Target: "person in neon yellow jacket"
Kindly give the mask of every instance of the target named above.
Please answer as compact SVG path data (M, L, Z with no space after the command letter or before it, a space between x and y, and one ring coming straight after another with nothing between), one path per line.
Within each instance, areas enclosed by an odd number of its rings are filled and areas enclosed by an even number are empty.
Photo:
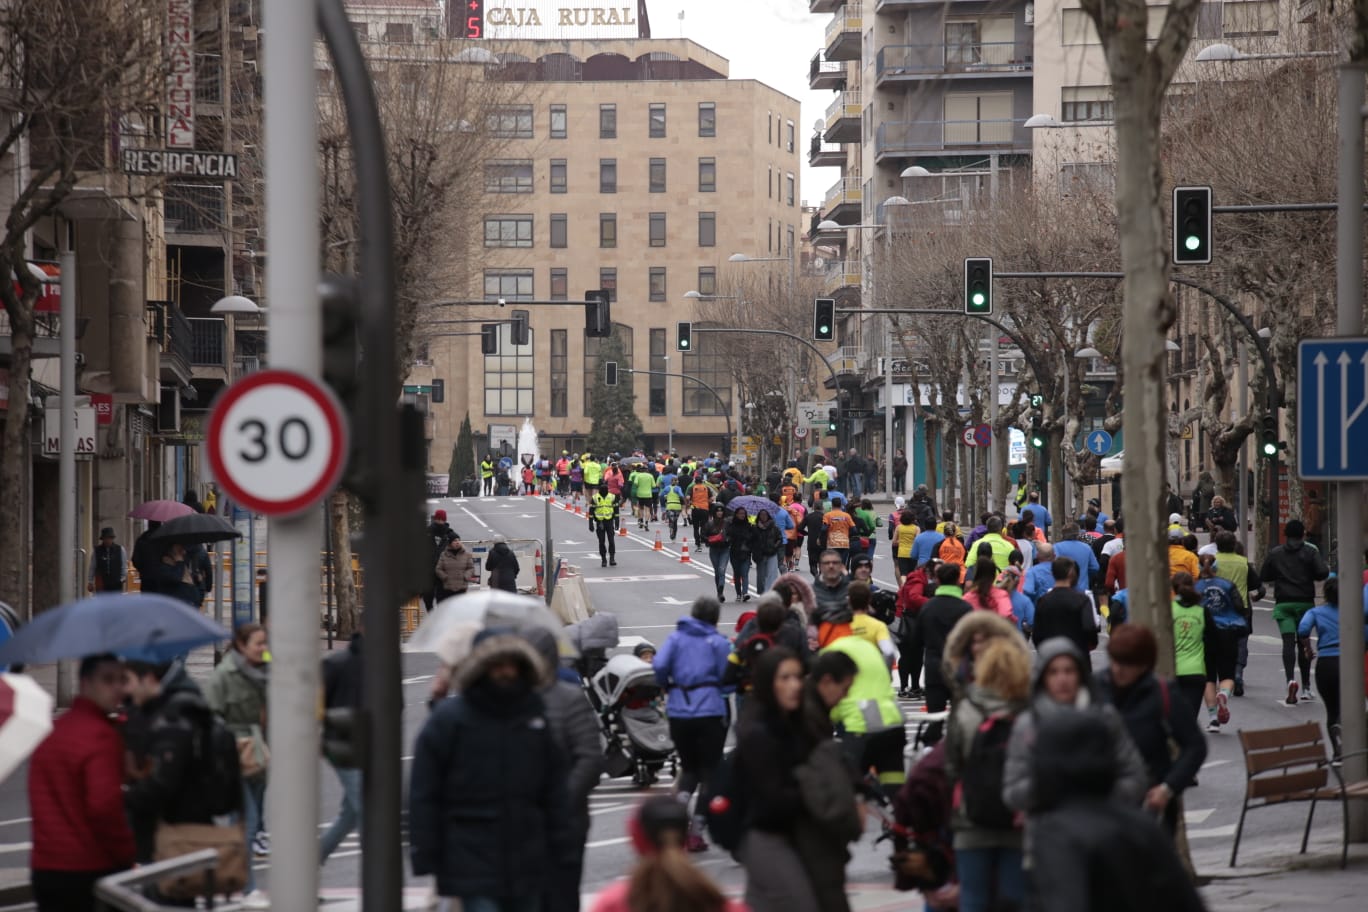
M843 618L829 616L818 628L821 653L840 652L850 657L857 667L857 673L848 693L831 711L831 718L843 746L859 770L876 769L880 783L891 797L905 781L904 749L906 737L903 713L898 703L887 665L879 648L865 639L851 634L849 613Z

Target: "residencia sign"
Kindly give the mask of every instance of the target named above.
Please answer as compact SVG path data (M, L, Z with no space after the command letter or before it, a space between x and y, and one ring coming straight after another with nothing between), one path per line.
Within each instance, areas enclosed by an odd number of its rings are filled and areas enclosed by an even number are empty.
M126 149L121 152L122 169L125 173L144 175L161 175L179 177L202 177L223 180L235 180L238 174L236 155L227 153L169 150Z
M619 0L619 5L571 5L562 0L558 2L540 2L526 0L520 5L485 6L484 17L487 37L510 39L550 39L636 37L638 32L638 20L635 1L630 4Z

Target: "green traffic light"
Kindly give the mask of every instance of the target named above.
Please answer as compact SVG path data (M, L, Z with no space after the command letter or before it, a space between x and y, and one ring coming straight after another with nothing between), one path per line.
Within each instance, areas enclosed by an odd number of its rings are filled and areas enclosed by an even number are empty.
M821 325L819 328L819 333L824 336L830 332L830 327L827 325Z
M1201 239L1196 235L1190 234L1185 237L1184 245L1188 251L1195 251L1199 249L1201 245Z
M986 297L983 292L977 291L972 294L971 301L976 306L981 306L986 302Z
M688 349L690 344L688 340L681 340L679 344L681 349Z
M1272 457L1276 455L1278 451L1278 446L1276 442L1270 441L1265 441L1262 446L1263 455L1267 457Z

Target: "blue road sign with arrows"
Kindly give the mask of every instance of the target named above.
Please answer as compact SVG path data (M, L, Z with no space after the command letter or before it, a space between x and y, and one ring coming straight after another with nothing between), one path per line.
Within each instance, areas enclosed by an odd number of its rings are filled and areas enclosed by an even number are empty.
M1305 479L1336 481L1368 480L1368 406L1368 339L1359 338L1303 339L1298 348L1297 436L1297 463L1299 476Z
M1086 447L1089 452L1098 456L1105 456L1109 454L1113 444L1113 436L1105 430L1098 429L1088 433L1085 442Z

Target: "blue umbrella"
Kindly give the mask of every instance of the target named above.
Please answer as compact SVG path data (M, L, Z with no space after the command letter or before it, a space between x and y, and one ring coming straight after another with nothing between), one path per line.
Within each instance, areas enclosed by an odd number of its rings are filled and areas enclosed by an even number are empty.
M197 647L228 639L231 633L180 601L158 594L128 594L106 593L72 602L39 614L0 647L0 666L17 663L40 664L104 653L112 653L128 659L152 662L167 662Z
M737 508L741 507L746 509L748 516L756 516L760 510L767 510L773 518L777 512L782 512L783 508L774 502L766 498L754 495L743 495L734 498L727 502L725 506L728 513L734 513Z

